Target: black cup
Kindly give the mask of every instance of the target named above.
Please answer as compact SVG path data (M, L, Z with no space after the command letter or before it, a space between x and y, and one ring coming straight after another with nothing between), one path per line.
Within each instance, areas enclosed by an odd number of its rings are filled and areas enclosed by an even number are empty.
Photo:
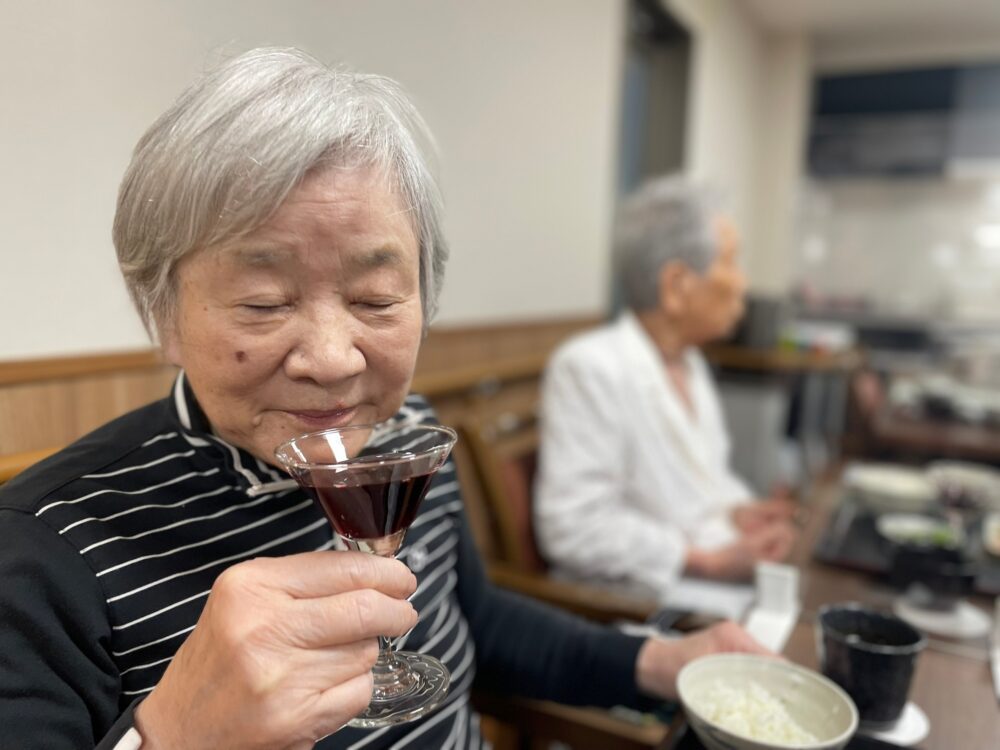
M849 603L823 607L819 613L816 635L821 671L845 690L855 702L861 723L870 728L886 728L897 721L906 703L917 657L927 643L921 633L898 617L873 611L858 604Z
M907 597L918 607L944 612L953 610L961 599L973 592L979 569L978 562L968 557L962 549L937 547L931 545L893 544L891 552L891 561L889 569L889 580L896 587L907 592Z

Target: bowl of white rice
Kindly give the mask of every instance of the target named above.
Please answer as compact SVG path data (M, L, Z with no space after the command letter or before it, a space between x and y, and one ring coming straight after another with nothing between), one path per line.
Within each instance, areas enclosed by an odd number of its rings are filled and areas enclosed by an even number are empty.
M701 657L687 664L678 675L678 691L689 723L708 750L841 750L847 743L858 727L858 712L851 698L835 683L816 672L782 660L756 655L728 653Z

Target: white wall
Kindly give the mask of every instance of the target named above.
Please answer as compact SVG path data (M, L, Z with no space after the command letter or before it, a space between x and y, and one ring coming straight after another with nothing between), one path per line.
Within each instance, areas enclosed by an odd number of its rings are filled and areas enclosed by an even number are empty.
M756 233L749 276L754 290L776 296L787 292L793 281L794 260L796 256L795 232L801 182L805 167L806 144L811 96L811 46L807 37L801 34L769 36L765 51L760 105L762 109L755 167L758 183L752 199Z
M870 313L891 318L997 324L1000 319L1000 178L977 180L918 179L894 180L856 178L811 182L801 222L801 248L796 279L817 303L850 305Z
M694 177L720 188L743 238L744 263L752 291L774 293L786 290L789 279L786 269L790 257L795 193L802 168L802 144L807 112L810 57L808 41L803 34L771 36L760 27L740 0L664 0L666 4L688 27L695 37L688 124L687 171Z
M624 14L619 0L510 0L498 3L457 0L285 0L103 0L97 4L66 0L6 3L0 28L0 198L4 228L0 257L0 359L143 347L147 342L118 277L109 236L117 185L137 137L199 71L221 57L261 44L298 45L319 57L398 78L411 93L438 137L453 252L439 318L443 323L599 312L607 296L606 255L612 204Z
M1000 243L995 236L1000 225L1000 180L993 169L974 179L892 179L864 178L812 181L806 184L793 273L804 288L817 297L839 300L841 304L864 304L870 312L891 317L997 323L1000 317ZM942 29L904 33L890 29L819 35L813 44L813 66L816 73L886 70L997 61L1000 57L1000 35L994 22L978 28Z

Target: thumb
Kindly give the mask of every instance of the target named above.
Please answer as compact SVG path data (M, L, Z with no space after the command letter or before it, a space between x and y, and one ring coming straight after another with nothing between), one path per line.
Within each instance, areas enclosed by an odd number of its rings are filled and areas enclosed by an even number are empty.
M371 699L373 688L372 672L366 672L338 685L329 688L318 697L310 712L314 720L312 728L317 742L341 729L353 718L363 711L368 705Z

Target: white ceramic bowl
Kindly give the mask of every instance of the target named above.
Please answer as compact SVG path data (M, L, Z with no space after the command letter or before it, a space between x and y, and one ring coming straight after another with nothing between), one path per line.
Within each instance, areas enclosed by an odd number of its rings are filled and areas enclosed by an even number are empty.
M1000 511L1000 471L992 467L971 462L951 461L939 461L931 464L928 470L928 476L938 489L944 492L960 490L968 494L970 500L979 508L985 511Z
M747 654L716 654L699 658L687 664L678 675L678 690L688 721L703 744L710 750L786 750L793 747L799 750L839 750L845 746L858 728L858 713L853 701L840 687L819 673L779 659ZM705 693L719 680L728 688L748 692L757 684L782 703L787 714L799 727L817 738L816 742L790 744L753 739L747 735L734 733L708 718L709 708L705 702Z
M880 535L897 544L908 544L916 546L955 548L962 544L964 535L952 528L947 522L926 515L906 513L891 513L880 516L876 522L876 529Z
M995 512L987 515L984 519L982 529L982 540L984 549L989 553L995 556L1000 556L1000 513ZM999 608L1000 606L1000 597L997 600Z
M844 484L858 495L862 505L875 513L902 512L921 512L930 508L937 498L937 487L923 470L891 464L870 463L868 464L855 464L849 467L844 476Z

